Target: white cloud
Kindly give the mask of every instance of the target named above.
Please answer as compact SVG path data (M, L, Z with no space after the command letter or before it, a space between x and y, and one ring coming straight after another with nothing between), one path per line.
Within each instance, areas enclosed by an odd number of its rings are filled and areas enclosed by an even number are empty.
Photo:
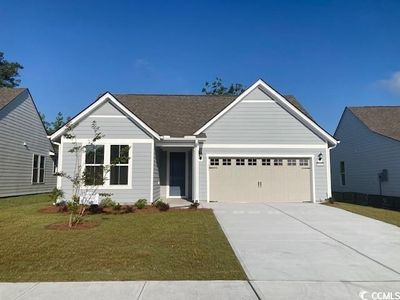
M378 81L378 85L382 88L391 92L397 95L400 95L400 71L393 73L391 77L388 79L380 80Z

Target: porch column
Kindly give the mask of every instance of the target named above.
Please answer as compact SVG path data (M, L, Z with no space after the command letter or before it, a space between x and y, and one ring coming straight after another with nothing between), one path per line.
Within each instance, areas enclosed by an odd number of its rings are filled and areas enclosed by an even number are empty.
M192 151L192 199L194 202L198 202L199 200L198 178L199 162L199 146L198 141L196 141Z

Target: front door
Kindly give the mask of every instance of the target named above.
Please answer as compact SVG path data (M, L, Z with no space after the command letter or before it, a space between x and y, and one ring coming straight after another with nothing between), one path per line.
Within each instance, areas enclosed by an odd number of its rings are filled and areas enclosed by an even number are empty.
M186 152L170 152L169 159L170 166L169 171L169 197L186 197Z

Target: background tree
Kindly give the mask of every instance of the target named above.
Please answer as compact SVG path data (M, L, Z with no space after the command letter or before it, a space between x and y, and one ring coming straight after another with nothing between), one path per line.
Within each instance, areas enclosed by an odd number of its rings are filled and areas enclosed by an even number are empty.
M12 87L10 88L16 87L20 84L20 80L16 78L19 77L19 70L24 68L23 67L23 66L16 62L8 62L8 61L4 59L4 53L0 51L0 87Z
M231 84L228 88L223 85L222 79L217 77L213 82L205 82L205 84L201 92L207 95L236 95L236 96L242 93L245 89L245 88L242 84L238 83Z
M71 120L71 117L64 118L63 114L60 112L58 112L56 116L54 121L52 122L47 121L45 116L43 112L42 114L40 111L40 117L47 132L50 135L57 131L57 130L61 128L67 123Z

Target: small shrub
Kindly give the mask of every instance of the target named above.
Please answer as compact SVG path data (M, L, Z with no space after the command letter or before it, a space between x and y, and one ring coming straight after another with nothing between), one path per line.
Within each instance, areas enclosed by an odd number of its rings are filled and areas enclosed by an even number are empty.
M135 205L138 209L142 209L146 206L147 202L147 200L145 199L140 199L136 201Z
M335 202L333 197L331 197L325 200L330 204L334 204Z
M192 209L197 209L200 204L199 202L195 202L191 204L189 208Z
M49 196L52 202L57 204L57 200L64 197L64 193L63 190L59 189L55 187L54 187Z
M116 211L120 211L121 209L121 204L119 203L115 203L112 207L112 209Z
M92 205L90 205L88 209L89 212L93 214L103 213L101 212L103 212L103 208L101 206L94 204Z
M125 212L128 213L133 213L134 211L134 207L131 205L126 205L125 208Z
M159 208L159 206L163 204L165 202L160 198L156 200L153 204L154 207Z
M112 200L111 195L112 194L99 194L105 198L102 198L100 202L100 206L104 208L113 207L117 204L116 202Z
M158 209L161 211L168 211L170 207L169 204L161 201L162 202L158 205Z

